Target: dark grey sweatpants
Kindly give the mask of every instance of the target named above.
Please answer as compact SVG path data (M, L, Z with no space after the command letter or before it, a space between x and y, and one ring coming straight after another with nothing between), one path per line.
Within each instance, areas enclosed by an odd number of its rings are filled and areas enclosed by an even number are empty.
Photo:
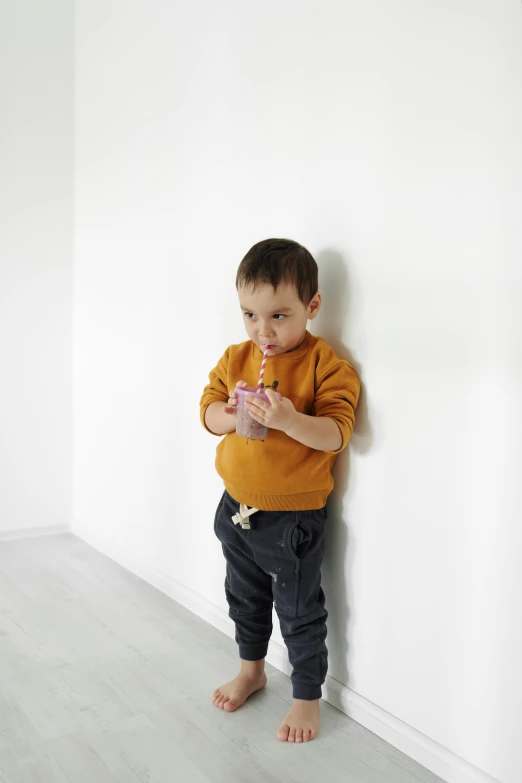
M239 510L240 505L225 491L216 511L214 531L222 546L227 565L225 587L230 617L234 620L240 658L251 661L260 660L266 656L272 629L272 604L274 604L293 670L291 678L294 698L312 700L320 698L327 670L326 625L327 614L320 572L324 551L327 516L326 508L310 511L258 511L248 518L251 528L243 529L240 524L234 524L232 518Z

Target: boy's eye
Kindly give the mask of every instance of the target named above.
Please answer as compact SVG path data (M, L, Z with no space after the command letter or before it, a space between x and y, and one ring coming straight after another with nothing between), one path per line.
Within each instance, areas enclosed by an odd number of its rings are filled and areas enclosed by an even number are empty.
M281 314L275 314L274 313L273 318L278 320L285 319L287 315ZM244 314L248 319L252 320L255 316L253 313L249 312L244 312Z

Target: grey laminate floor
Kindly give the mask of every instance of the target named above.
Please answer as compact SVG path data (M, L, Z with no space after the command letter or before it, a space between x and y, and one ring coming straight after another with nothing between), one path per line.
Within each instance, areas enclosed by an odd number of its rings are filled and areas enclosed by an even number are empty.
M323 701L321 734L311 743L296 745L276 741L275 733L291 702L290 679L268 666L268 687L235 713L226 713L211 704L212 690L235 675L237 666L236 643L71 534L0 543L0 780L4 783L139 783L201 783L229 781L233 783L320 783L327 778L329 783L438 783L436 777Z

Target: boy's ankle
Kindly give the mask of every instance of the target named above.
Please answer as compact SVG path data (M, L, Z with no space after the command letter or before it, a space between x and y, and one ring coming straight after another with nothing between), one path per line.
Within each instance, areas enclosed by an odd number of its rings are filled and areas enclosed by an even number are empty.
M241 659L241 673L249 677L254 678L261 676L264 672L265 664L265 660L264 658L258 661L248 661Z

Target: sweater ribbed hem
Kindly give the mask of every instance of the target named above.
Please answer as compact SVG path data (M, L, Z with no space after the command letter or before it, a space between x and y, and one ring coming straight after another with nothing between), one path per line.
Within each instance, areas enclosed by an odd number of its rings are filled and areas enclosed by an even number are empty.
M265 511L301 511L321 509L325 506L330 489L315 490L311 492L287 495L274 495L263 493L262 494L250 492L225 481L224 484L227 491L236 502Z

